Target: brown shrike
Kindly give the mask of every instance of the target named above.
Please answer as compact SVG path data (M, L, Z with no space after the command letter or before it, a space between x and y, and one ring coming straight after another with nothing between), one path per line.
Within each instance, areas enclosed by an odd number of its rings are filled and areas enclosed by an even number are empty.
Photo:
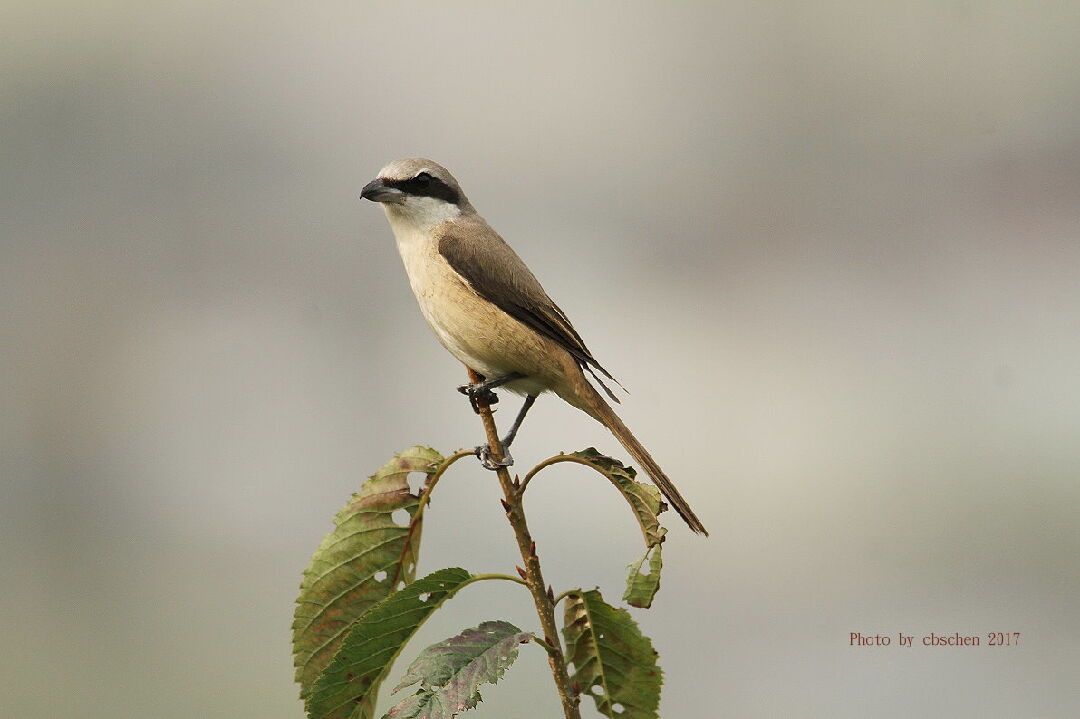
M477 212L447 169L425 158L395 160L381 170L377 178L364 187L361 197L380 203L385 211L421 311L443 346L462 363L485 378L484 382L461 388L472 397L488 394L499 385L525 396L525 404L503 444L508 447L529 408L541 392L551 391L606 426L648 475L692 530L707 535L704 526L664 472L584 375L587 371L611 399L618 402L599 375L615 380L595 359L563 311L551 299L522 260Z

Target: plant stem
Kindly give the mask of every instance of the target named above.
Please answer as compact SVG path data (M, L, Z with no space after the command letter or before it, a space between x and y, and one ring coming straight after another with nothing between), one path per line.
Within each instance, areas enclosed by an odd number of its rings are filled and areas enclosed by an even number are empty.
M542 574L538 557L526 521L519 487L512 482L508 470L504 467L498 467L497 476L505 498L504 503L507 518L513 529L525 567L524 579L533 597L545 642L549 646L548 659L566 719L580 719L578 696L572 691L554 614L554 603L549 595ZM504 455L497 429L490 407L486 402L479 401L476 407L483 423L493 460L500 461ZM475 383L482 381L481 376L469 369L470 382Z
M401 575L407 557L411 554L414 566L417 561L414 551L414 545L413 538L422 520L426 508L429 504L431 494L435 486L446 471L453 463L465 457L474 455L474 451L462 450L444 459L440 466L430 479L420 495L417 508L410 522L399 560L395 565L394 573L391 586L396 586L398 579Z
M445 458L439 467L428 482L421 493L418 501L418 505L409 529L412 531L414 526L418 524L423 515L424 511L430 502L430 496L436 485L448 468L454 463L462 458L475 455L474 450L461 450L454 454Z
M580 595L582 591L579 587L574 589L569 589L562 592L554 598L553 604L556 606L564 599L572 595Z
M549 458L539 463L525 475L520 484L520 491L523 492L529 483L538 472L547 467L562 462L568 462L577 463L595 469L597 468L593 463L586 459L572 455L560 454Z
M487 573L485 574L478 574L474 575L459 587L459 589L470 584L478 581L495 580L509 581L520 584L527 587L527 583L518 577L510 575L497 573Z

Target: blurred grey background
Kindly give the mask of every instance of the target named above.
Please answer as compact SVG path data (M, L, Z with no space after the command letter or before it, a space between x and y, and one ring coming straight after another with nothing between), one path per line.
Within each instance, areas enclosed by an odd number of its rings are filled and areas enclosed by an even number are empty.
M480 441L480 426L454 388L464 372L434 341L415 306L382 212L356 195L390 158L429 155L454 171L479 209L526 259L602 360L632 391L621 413L688 495L714 535L695 539L672 516L664 584L654 609L634 614L662 654L665 717L1065 717L1080 713L1080 487L1080 6L1072 2L548 3L20 2L0 5L0 407L0 651L3 717L300 717L288 639L300 571L349 493L395 451L420 442L448 452ZM559 588L598 585L615 601L640 539L624 507L607 484L569 468L538 480L528 506L549 579ZM462 464L435 495L420 572L458 564L474 571L510 571L517 558L490 475ZM542 399L514 450L520 465L588 444L624 456L602 428L559 402ZM394 670L397 675L420 647L487 618L536 625L519 586L470 587L429 625ZM477 717L556 717L559 709L541 651L527 651L501 685L487 690ZM1018 648L897 648L898 633L1022 632ZM894 635L890 648L849 648L851 631Z

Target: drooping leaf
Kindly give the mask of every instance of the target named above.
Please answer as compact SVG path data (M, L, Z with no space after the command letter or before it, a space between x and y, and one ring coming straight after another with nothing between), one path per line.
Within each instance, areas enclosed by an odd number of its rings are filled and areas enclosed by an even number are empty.
M603 474L618 488L633 510L641 528L647 546L650 547L663 541L667 530L659 525L658 515L667 509L667 505L662 501L660 491L652 485L635 481L636 470L615 459L599 453L595 448L591 447L570 455L584 460L599 472Z
M379 687L391 665L406 643L432 613L471 579L469 572L458 567L437 571L413 582L375 605L353 624L330 663L318 678L306 699L305 705L310 719L368 719L372 716Z
M570 680L581 688L582 693L592 696L600 713L608 717L626 719L656 719L663 676L651 641L643 635L627 611L609 606L597 590L571 594L566 600L564 632L567 648L567 657L575 669Z
M662 544L657 544L647 550L641 558L629 566L629 574L623 600L633 606L641 608L649 608L659 587L662 564Z
M486 621L453 637L426 648L411 665L394 692L417 683L421 685L418 691L392 708L386 715L386 719L451 719L461 712L474 707L481 699L478 687L484 683L496 683L517 657L519 645L529 641L533 635L503 621Z
M301 685L301 698L307 697L317 677L333 656L352 622L371 607L414 578L420 539L420 521L410 529L409 523L417 511L418 497L410 493L406 475L412 472L426 473L428 482L443 460L439 453L429 448L413 447L398 454L367 480L335 518L335 529L323 539L304 574L293 622L293 645L296 679ZM395 521L394 513L403 510L407 515L406 522Z
M617 460L601 454L591 447L570 455L580 458L609 479L619 490L631 507L640 526L646 546L646 552L641 559L630 566L624 600L635 607L649 608L660 585L660 572L662 565L660 547L668 530L660 525L658 515L667 508L658 489L652 485L635 481L636 470L623 464ZM642 575L640 570L648 559L649 573Z

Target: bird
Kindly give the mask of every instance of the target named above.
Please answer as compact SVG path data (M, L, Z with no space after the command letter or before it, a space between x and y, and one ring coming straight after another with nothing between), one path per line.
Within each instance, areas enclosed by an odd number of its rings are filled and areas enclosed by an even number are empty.
M458 360L484 379L459 388L475 402L481 397L493 401L492 389L502 387L525 397L525 403L502 445L509 447L531 405L542 392L551 392L604 425L636 461L691 530L707 536L707 530L670 479L586 376L586 372L613 402L620 401L603 380L617 381L594 357L563 311L550 297L520 257L478 213L452 174L444 166L425 158L408 158L391 161L362 189L360 197L382 205L421 312L442 345Z

